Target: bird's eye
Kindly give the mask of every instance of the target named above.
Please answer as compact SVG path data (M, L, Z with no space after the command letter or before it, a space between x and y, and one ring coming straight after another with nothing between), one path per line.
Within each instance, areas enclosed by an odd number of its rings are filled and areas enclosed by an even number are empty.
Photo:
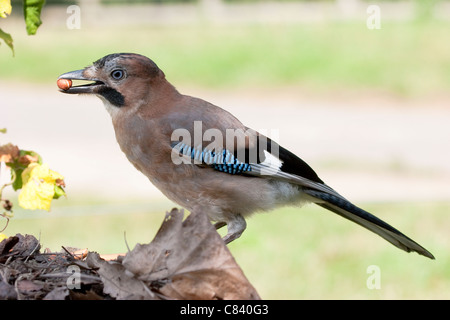
M111 72L111 74L112 78L116 80L119 80L123 78L125 73L124 72L123 70L118 69Z

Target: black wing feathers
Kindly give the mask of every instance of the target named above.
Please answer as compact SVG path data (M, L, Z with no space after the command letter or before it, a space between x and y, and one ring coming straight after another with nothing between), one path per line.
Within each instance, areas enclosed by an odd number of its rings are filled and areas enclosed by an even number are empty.
M243 154L245 154L245 159L239 159L240 154L239 150L235 151L235 156L244 163L253 163L256 158L256 163L259 164L265 161L265 150L279 159L282 163L282 165L279 169L283 172L296 175L302 177L309 179L309 180L323 184L324 182L320 179L316 173L307 163L297 156L274 141L267 137L262 137L258 135L257 138L256 148L250 149L246 148Z

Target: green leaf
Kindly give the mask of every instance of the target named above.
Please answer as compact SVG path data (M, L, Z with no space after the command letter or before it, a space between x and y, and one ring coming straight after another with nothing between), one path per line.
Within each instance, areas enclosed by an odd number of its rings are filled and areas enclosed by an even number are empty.
M20 167L13 168L11 168L11 178L13 179L15 174L15 178L12 185L14 191L16 191L22 188L23 184L22 176L22 172L23 172L25 168ZM14 174L13 172L14 170Z
M4 39L3 40L6 44L12 51L14 57L14 52L13 41L12 36L10 34L6 33L1 29L0 30L0 39Z
M0 133L6 133L7 131L7 129L5 128L1 129L0 128Z
M23 0L23 6L25 22L26 24L26 28L28 35L34 35L39 27L42 23L40 16L42 8L46 0Z
M20 150L19 157L18 159L15 159L13 163L8 163L8 166L11 170L11 174L13 179L15 173L15 179L12 185L12 186L15 192L16 191L22 188L23 184L22 177L22 172L28 167L29 163L22 163L18 161L19 158L23 156L28 155L33 157L37 157L37 162L38 164L42 164L42 157L37 153L33 151L25 150Z
M55 192L53 198L54 199L58 199L62 196L66 196L66 193L64 189L60 186L55 185L55 190L54 188Z

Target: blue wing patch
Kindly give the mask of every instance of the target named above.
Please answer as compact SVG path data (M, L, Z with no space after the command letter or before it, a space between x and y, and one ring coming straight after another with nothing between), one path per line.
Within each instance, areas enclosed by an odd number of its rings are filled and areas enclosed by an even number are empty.
M218 171L231 174L238 174L252 171L252 167L251 164L245 163L238 160L232 153L225 149L217 152L206 148L201 149L201 147L191 147L191 146L181 142L179 142L173 146L173 150L181 155L189 158L195 162L193 163L203 164L207 165Z

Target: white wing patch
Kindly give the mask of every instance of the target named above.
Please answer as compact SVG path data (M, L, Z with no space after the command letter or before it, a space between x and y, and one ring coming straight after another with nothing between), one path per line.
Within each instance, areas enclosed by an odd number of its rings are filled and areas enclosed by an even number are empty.
M260 163L261 167L261 175L273 175L277 173L281 168L283 164L283 162L277 157L268 152L268 151L264 150L265 159L264 161Z

